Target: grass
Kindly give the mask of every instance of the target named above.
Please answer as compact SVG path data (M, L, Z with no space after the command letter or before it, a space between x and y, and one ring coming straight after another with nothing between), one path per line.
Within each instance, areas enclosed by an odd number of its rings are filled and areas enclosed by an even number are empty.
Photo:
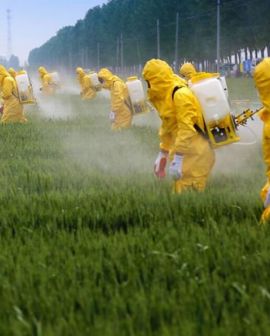
M100 97L92 102L81 102L78 97L63 96L55 103L59 119L46 118L42 109L29 111L29 125L2 125L0 143L0 309L0 335L193 335L269 335L270 292L269 227L261 228L257 224L263 207L258 194L264 180L264 168L261 156L260 143L254 146L224 148L218 153L217 164L204 194L190 192L180 196L172 195L169 180L158 182L152 175L152 165L158 149L157 130L150 125L156 116L146 116L147 123L117 134L110 132L107 117L109 109L108 101ZM240 90L243 86L245 94L254 95L251 81L228 82L235 98L244 97Z

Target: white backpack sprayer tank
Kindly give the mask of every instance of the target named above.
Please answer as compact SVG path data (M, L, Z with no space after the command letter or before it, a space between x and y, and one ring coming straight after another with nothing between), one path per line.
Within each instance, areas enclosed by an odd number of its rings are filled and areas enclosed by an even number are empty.
M102 88L101 84L98 79L98 76L96 72L89 72L89 77L91 81L93 87L96 91L100 91Z
M58 72L54 72L50 73L52 80L53 84L57 86L60 86L60 78Z
M133 114L135 115L148 112L149 110L146 100L144 91L142 83L136 76L133 76L128 78L126 83L128 92L130 99Z
M228 90L227 84L226 82L226 78L223 76L216 78L220 81L224 91L227 98L228 99L229 99Z
M241 139L236 132L236 126L232 115L231 114L231 110L228 98L220 79L216 78L206 78L194 83L189 83L191 89L195 95L197 97L202 108L206 131L210 141L215 148L239 141Z
M15 77L16 82L17 84L19 100L21 104L35 104L36 102L33 92L33 88L27 73L23 73L25 74L20 74Z

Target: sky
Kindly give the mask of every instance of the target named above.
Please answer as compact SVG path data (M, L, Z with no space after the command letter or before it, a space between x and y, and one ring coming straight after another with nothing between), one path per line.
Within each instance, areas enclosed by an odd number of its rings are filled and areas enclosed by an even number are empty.
M0 0L0 55L6 57L8 53L7 13L7 9L11 9L11 27L12 49L12 53L19 57L22 66L27 61L29 53L32 49L40 46L57 33L58 30L65 26L74 25L79 19L83 19L89 9L107 2L107 0Z

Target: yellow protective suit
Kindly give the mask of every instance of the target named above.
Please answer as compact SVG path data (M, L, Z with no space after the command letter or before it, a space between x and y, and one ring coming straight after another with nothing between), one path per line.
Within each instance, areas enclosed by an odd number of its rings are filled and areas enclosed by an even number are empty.
M260 111L259 115L264 124L263 133L263 151L264 159L266 166L266 172L267 180L265 185L261 191L261 197L264 203L268 191L270 187L270 58L266 58L255 67L254 74L254 80L259 93L259 95L263 105L263 109ZM270 220L270 205L264 211L261 218L262 223Z
M92 99L96 97L96 90L93 88L91 80L89 75L85 74L84 70L80 67L79 66L76 70L77 76L81 89L81 96L82 100L88 100Z
M179 71L180 75L185 78L187 82L190 81L193 83L198 82L205 79L210 78L220 77L220 74L218 73L199 72L197 72L197 71L192 63L185 63L180 67Z
M17 73L12 67L8 69L9 74L13 77L11 78L14 78L14 80L17 74Z
M111 111L115 113L115 118L112 124L112 130L118 130L131 127L132 117L132 111L130 105L129 97L128 92L126 85L120 78L112 74L108 69L104 68L99 71L98 76L101 82L103 88L110 90L111 94Z
M23 123L27 121L23 113L23 106L19 103L17 88L15 80L13 79L4 67L0 64L0 83L1 95L4 101L4 105L3 114L1 120L2 123L16 122Z
M17 73L14 68L12 68L12 67L8 69L8 72L10 75L15 81L16 90L18 90L17 83L15 79L17 75Z
M148 83L148 97L157 110L162 121L159 132L160 138L160 149L173 155L178 154L183 155L184 159L182 173L182 178L174 183L174 191L180 193L187 189L194 189L199 191L203 191L206 185L207 179L214 164L215 158L214 152L210 145L209 141L201 134L197 131L195 127L199 127L203 131L204 125L201 108L196 97L186 85L174 75L170 66L162 60L153 59L147 62L143 70L143 77ZM181 87L175 91L175 87Z
M22 74L26 74L26 71L24 70L15 71L12 67L8 69L8 73L12 76L11 77L15 79L16 77L17 76Z
M1 97L0 99L0 116L2 116L4 107L4 101Z
M42 83L42 87L41 89L43 94L48 96L56 94L57 86L53 81L52 77L44 67L39 67L38 71L39 71L41 83Z
M10 74L11 74L14 79L16 76L23 74L25 74L28 73L24 70L15 71L13 68L11 68L8 70ZM15 77L13 77L14 75Z

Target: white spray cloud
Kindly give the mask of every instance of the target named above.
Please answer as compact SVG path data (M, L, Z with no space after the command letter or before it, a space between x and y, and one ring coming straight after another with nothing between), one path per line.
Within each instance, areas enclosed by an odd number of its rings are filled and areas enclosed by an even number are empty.
M248 121L247 126L240 126L238 132L240 137L240 141L233 144L228 145L215 150L216 154L216 162L213 170L215 175L225 174L226 175L245 174L252 171L254 168L254 164L257 164L262 157L262 147L261 143L262 133L263 124L258 117L254 117L254 121Z

